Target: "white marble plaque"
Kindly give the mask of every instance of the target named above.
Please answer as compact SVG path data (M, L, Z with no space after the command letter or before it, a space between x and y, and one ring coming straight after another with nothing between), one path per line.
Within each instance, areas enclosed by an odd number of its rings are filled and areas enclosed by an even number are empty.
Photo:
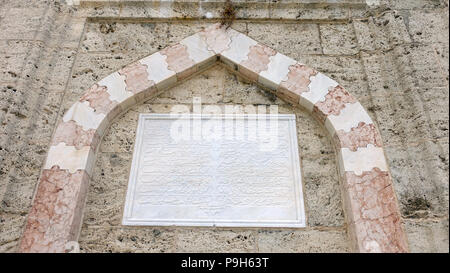
M123 225L178 226L305 227L305 218L296 129L295 115L268 115L264 118L259 118L255 115L245 115L197 116L189 114L172 116L168 114L140 114L124 212Z

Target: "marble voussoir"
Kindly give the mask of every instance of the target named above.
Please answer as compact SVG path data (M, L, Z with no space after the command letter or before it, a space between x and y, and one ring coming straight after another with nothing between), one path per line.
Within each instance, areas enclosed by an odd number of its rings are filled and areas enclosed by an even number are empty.
M74 122L83 128L83 130L87 131L91 129L96 130L97 134L101 136L106 128L108 123L108 120L105 114L96 112L96 110L89 105L89 101L78 101L67 111L63 117L63 122L75 121Z
M199 70L208 65L208 63L214 62L216 61L215 57L216 55L213 51L208 49L208 46L204 37L199 33L190 36L180 41L180 44L185 46L190 59L194 61Z
M355 152L358 148L362 148L366 147L370 144L376 147L382 147L382 143L381 136L377 130L374 124L367 124L364 122L360 122L357 127L352 128L349 132L342 130L337 131L334 136L336 145L338 149L347 148Z
M367 147L359 148L355 151L353 151L348 148L341 148L339 151L339 164L341 172L339 173L352 172L360 176L363 172L372 170L374 168L378 168L383 171L388 171L388 167L384 156L384 152L382 148L373 146L370 143Z
M325 101L327 94L338 85L338 83L324 74L319 72L314 75L310 76L310 82L308 87L308 91L301 93L300 98L300 105L304 107L308 112L313 112L314 107L316 103Z
M131 106L135 104L136 102L133 92L127 91L127 86L125 81L125 77L118 72L114 72L97 83L101 86L105 86L107 87L106 91L109 95L109 101L116 102L120 105L121 109L127 109Z
M139 62L135 62L118 71L119 74L125 77L126 90L133 93L136 98L136 101L139 102L147 98L156 93L156 86L154 82L148 79L147 66Z
M276 55L269 57L270 61L268 65L266 70L261 71L259 75L258 81L261 85L270 90L276 91L281 82L286 78L289 72L289 68L297 63L296 61L280 53L276 53Z
M343 104L343 108L341 103L339 106L340 110L338 115L331 114L326 117L325 122L325 126L328 131L330 135L334 135L338 131L350 132L352 128L357 128L362 121L366 124L373 124L372 120L361 104L356 101L352 103L347 103ZM338 112L337 108L335 112Z
M176 73L175 71L169 69L167 61L167 56L160 53L158 52L146 57L138 62L146 66L147 70L148 80L155 83L157 90L160 91L164 90L176 84L177 80Z
M177 72L177 80L180 81L190 76L196 72L198 68L195 64L195 61L190 58L186 46L181 44L176 44L165 48L160 52L167 57L166 61L168 65L168 69Z
M122 109L119 102L115 100L111 100L111 96L109 92L107 86L102 86L95 84L81 97L80 101L81 103L88 102L90 107L97 113L104 114L108 120L112 120L116 115L122 111Z
M289 72L286 79L281 82L279 86L277 91L277 95L282 98L295 105L299 104L301 94L309 91L309 86L311 82L310 78L318 73L316 71L300 63L296 63L296 64L289 67Z
M255 82L258 82L259 75L261 71L267 70L270 62L270 57L276 55L276 51L264 45L259 44L251 46L248 54L248 58L244 61L239 64L238 68L240 73L244 75L247 78Z
M220 57L221 61L231 67L235 68L235 71L239 69L237 65L244 61L248 59L248 55L251 47L257 45L257 42L249 37L239 32L235 37L232 37L230 47L226 50L222 52Z
M68 146L74 146L78 149L89 146L95 151L99 143L100 138L94 129L84 130L81 125L77 125L73 120L66 122L60 122L56 129L53 137L51 141L51 145L54 146L58 145L60 143L64 143Z
M83 170L90 174L91 174L93 166L95 156L95 151L92 150L91 146L85 146L78 149L74 146L68 146L64 143L60 143L55 146L50 147L44 167L46 169L50 169L56 166L62 169L67 170L71 173L74 173L79 170Z
M73 173L67 170L62 169L57 166L53 166L52 168L43 170L33 205L28 216L26 227L19 247L21 252L48 252L52 253L59 252L65 252L67 242L76 240L78 235L82 213L82 205L86 195L89 178L88 174L83 170L78 170Z
M230 48L231 40L232 36L236 36L239 32L227 27L222 25L218 23L219 24L214 24L209 27L205 28L202 32L199 33L205 41L207 45L208 50L212 51L216 54L220 54L224 51Z
M319 119L321 122L325 122L326 118L331 115L338 116L347 103L355 103L356 99L352 96L341 86L336 86L334 89L330 89L329 93L325 96L325 100L319 102L315 104L313 112Z
M344 181L347 195L344 199L352 213L350 213L349 226L358 238L357 247L361 252L407 252L407 246L402 229L400 216L394 191L389 173L374 167L371 171L366 171L359 175L352 172L345 172Z

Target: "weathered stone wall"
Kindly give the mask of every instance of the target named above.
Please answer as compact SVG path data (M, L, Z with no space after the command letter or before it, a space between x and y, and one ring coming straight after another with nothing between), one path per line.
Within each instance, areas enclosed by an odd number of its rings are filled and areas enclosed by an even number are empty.
M141 251L257 251L298 252L349 251L334 152L327 134L314 119L300 109L295 109L257 87L244 81L217 64L156 98L134 107L113 123L103 140L88 195L80 241L83 251ZM237 1L240 8L232 27L267 45L336 79L360 101L377 124L382 134L411 250L415 252L448 252L448 116L449 81L448 76L448 1L430 0L400 1L325 1ZM0 9L0 252L12 252L16 250L55 125L64 112L94 83L123 66L174 43L219 19L221 2L125 1L109 4L104 1L82 1L82 6L69 6L58 1L26 1L2 0ZM193 96L201 96L204 104L264 104L278 104L281 113L296 113L308 222L307 229L183 228L124 227L120 225L134 142L138 112L166 113L175 104L191 104Z

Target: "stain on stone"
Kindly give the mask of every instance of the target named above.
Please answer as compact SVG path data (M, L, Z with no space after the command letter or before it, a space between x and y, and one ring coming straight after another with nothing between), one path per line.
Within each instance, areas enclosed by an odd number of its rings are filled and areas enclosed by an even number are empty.
M228 29L229 28L235 19L237 10L236 11L236 6L232 4L233 3L229 0L227 0L221 13L221 25L225 25Z
M99 31L104 34L114 33L116 28L116 23L101 23L99 27Z
M422 218L427 216L432 208L432 206L430 202L424 197L416 197L408 199L403 203L403 207L402 214L407 218Z
M15 111L14 112L10 112L20 119L24 119L28 117L27 116L19 112Z

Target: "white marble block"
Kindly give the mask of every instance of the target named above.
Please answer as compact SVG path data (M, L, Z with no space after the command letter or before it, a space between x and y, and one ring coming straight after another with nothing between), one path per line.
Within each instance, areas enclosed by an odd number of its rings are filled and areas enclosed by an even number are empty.
M137 135L128 187L123 220L123 225L176 226L294 227L305 227L305 216L296 129L295 115L268 115L264 116L248 115L200 115L140 114Z

